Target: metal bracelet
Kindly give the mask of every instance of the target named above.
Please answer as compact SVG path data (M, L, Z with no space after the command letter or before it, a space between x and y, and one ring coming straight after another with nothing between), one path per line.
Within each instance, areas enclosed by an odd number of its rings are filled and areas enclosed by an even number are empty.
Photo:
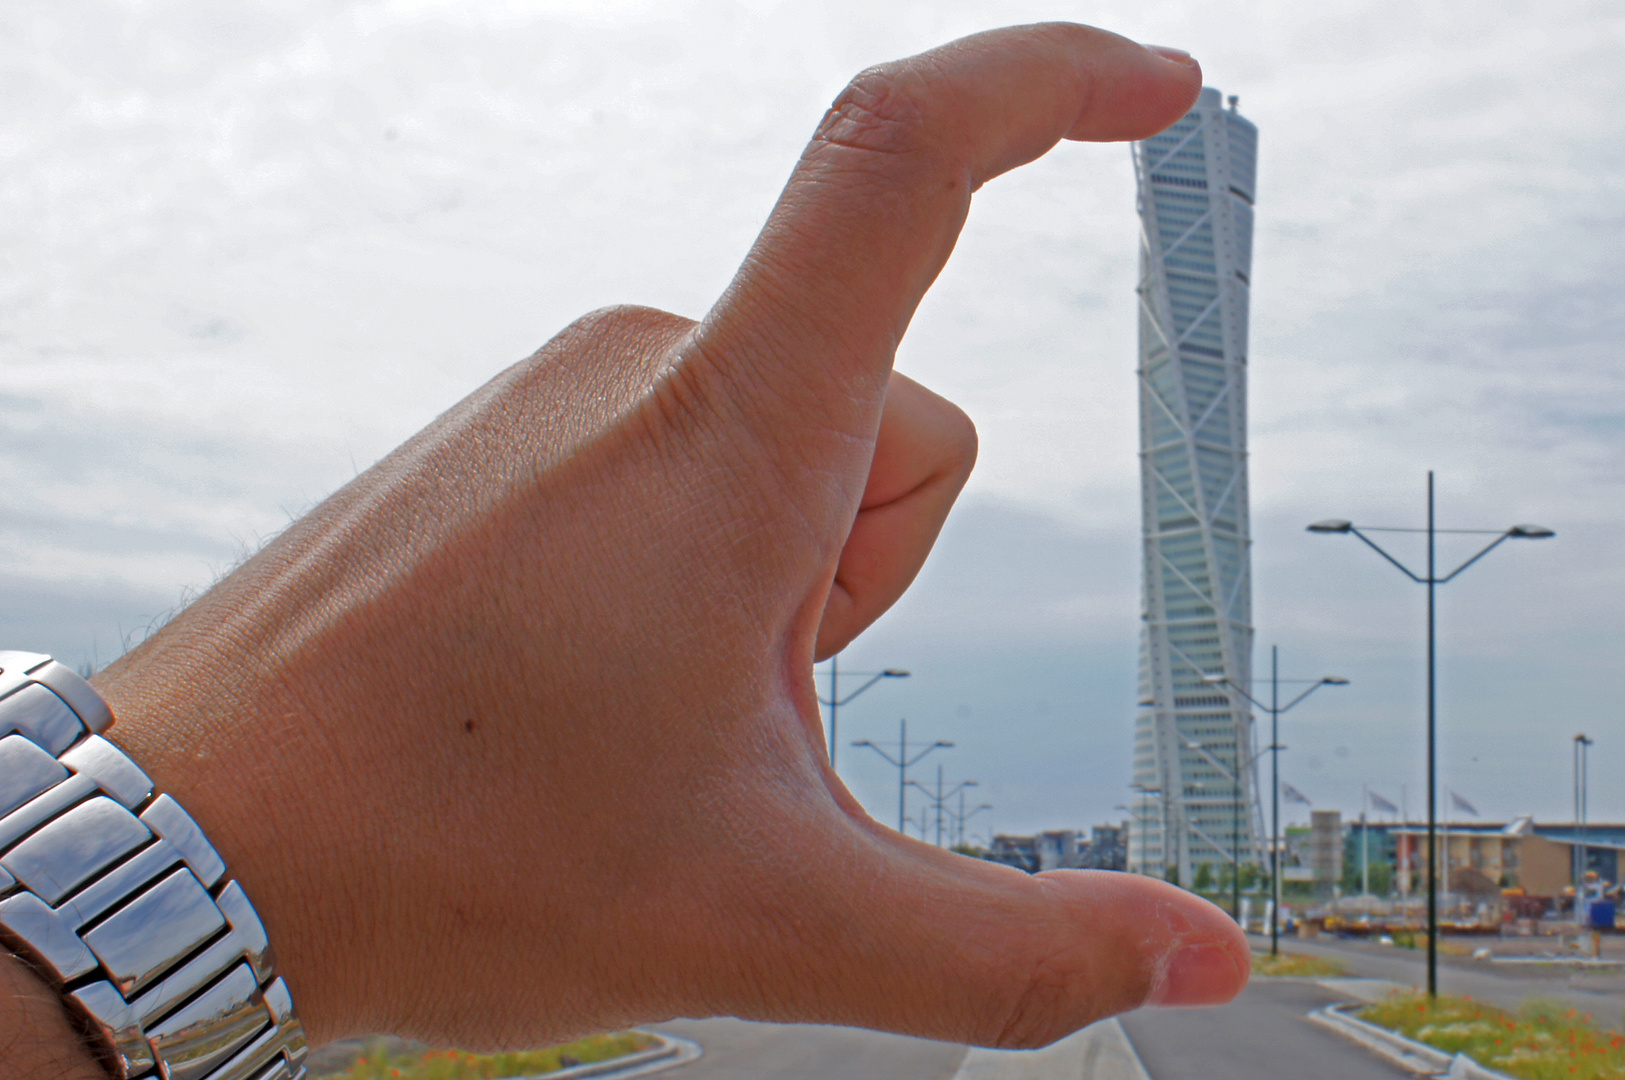
M272 957L263 926L238 883L226 879L224 862L189 815L171 797L154 793L151 781L127 755L99 735L113 722L109 709L89 683L67 667L41 654L0 651L0 939L52 984L95 1037L103 1061L115 1080L304 1080L307 1044L284 981L272 973Z

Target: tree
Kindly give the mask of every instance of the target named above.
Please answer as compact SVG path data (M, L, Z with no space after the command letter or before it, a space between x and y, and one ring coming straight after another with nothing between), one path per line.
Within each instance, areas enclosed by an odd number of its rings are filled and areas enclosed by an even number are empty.
M1197 869L1193 883L1194 892L1205 892L1212 891L1214 887L1214 877L1211 864L1202 862Z

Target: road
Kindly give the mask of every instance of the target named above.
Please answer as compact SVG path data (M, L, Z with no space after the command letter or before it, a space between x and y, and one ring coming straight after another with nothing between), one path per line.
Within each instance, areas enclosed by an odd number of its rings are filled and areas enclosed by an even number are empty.
M1561 998L1606 1026L1619 1026L1625 1007L1625 983L1618 969L1578 973L1559 965L1497 964L1441 954L1439 959L1439 990L1445 994L1462 994L1512 1010L1531 997ZM1352 975L1383 979L1420 988L1425 980L1425 953L1420 950L1401 949L1363 941L1324 939L1282 941L1283 950L1335 959L1344 964ZM1255 938L1255 948L1264 940Z
M1142 1010L1119 1019L1150 1080L1398 1080L1405 1076L1362 1049L1304 1021L1306 1013L1341 997L1312 983L1289 980L1256 980L1235 1003L1212 1009ZM762 1024L725 1019L663 1023L657 1029L697 1041L706 1049L703 1058L660 1075L675 1080L983 1080L999 1077L1024 1080L1085 1080L1085 1055L993 1055L961 1046L843 1028ZM1128 1070L1103 1080L1135 1080Z
M693 1040L703 1046L704 1054L699 1060L658 1075L671 1080L769 1080L794 1078L840 1080L952 1080L967 1052L965 1046L842 1027L756 1023L727 1018L703 1020L680 1020L651 1026L655 1030Z

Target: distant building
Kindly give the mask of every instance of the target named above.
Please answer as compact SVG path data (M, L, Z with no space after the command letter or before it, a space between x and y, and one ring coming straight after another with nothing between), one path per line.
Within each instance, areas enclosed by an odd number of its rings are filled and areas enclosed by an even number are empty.
M1528 816L1508 822L1439 823L1436 835L1442 858L1439 869L1440 892L1487 897L1503 890L1519 890L1531 897L1560 897L1573 886L1578 852L1582 846L1582 831L1572 823L1538 823ZM1420 822L1370 822L1364 831L1358 821L1342 822L1337 811L1315 811L1310 827L1287 827L1282 880L1312 882L1323 895L1337 881L1359 883L1363 856L1370 868L1373 891L1416 895L1425 890L1427 826ZM1625 869L1625 824L1588 824L1583 833L1586 870L1598 881L1617 886Z
M1574 885L1578 849L1585 852L1585 869L1603 883L1620 883L1621 853L1625 851L1625 824L1588 824L1583 831L1573 823L1538 824L1526 816L1507 823L1440 823L1437 833L1441 856L1440 885L1454 892L1457 886L1477 885L1481 877L1502 888L1516 888L1531 896L1559 897ZM1403 880L1408 872L1415 880L1417 889L1425 888L1426 826L1420 822L1390 827L1395 834L1395 860Z
M989 861L1012 866L1030 873L1038 873L1040 866L1037 839L1032 836L1016 836L999 834L994 836L990 847L984 858Z
M1309 864L1312 869L1316 892L1331 894L1342 881L1344 844L1340 811L1335 810L1312 810L1311 815L1309 852Z
M1035 839L1040 871L1064 868L1074 868L1078 866L1078 833L1073 830L1056 830L1040 833Z
M1092 827L1090 841L1083 853L1082 866L1098 869L1125 870L1127 865L1126 829L1120 826L1105 825Z
M1190 884L1196 865L1258 861L1262 821L1258 807L1252 714L1235 687L1250 688L1253 673L1246 425L1248 325L1257 129L1211 88L1204 88L1194 108L1170 128L1133 146L1141 227L1139 274L1139 414L1143 543L1139 707L1135 721L1133 785L1147 795L1136 809L1129 863L1140 872L1176 876ZM1233 819L1238 801L1243 807L1240 830Z
M996 835L986 855L987 860L1017 867L1032 873L1056 869L1099 869L1122 870L1126 868L1125 829L1119 826L1094 826L1087 840L1078 830L1050 830L1031 836Z

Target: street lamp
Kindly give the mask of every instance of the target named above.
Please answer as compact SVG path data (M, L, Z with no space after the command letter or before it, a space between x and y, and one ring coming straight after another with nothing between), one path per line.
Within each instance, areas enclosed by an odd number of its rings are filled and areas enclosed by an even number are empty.
M963 789L980 786L976 780L963 781L952 789L944 790L943 768L940 764L937 768L937 783L935 792L916 781L910 780L908 784L924 793L933 804L935 810L936 840L937 846L942 846L945 805L947 799L958 794L963 805Z
M1596 741L1583 734L1574 735L1574 785L1575 813L1578 843L1574 847L1574 871L1576 894L1574 913L1577 929L1583 929L1588 908L1585 892L1588 861L1586 846L1586 822L1588 807L1588 748Z
M948 812L954 821L958 847L964 847L966 840L965 825L967 821L978 813L994 809L993 805L985 802L971 809L966 810L964 791L959 790L959 808L956 814L951 808Z
M1205 745L1194 740L1186 740L1186 746L1200 754L1232 782L1232 809L1233 813L1232 850L1232 884L1233 916L1240 920L1239 850L1241 793L1241 777L1263 754L1285 748L1272 745L1254 754L1248 761L1233 772L1209 751Z
M913 757L909 757L905 718L900 723L899 756L894 759L888 752L869 740L854 741L853 746L870 748L899 770L898 832L906 834L904 827L906 819L905 801L907 785L906 770L921 760L934 750L941 748L952 748L955 744L950 741L938 741L926 746Z
M1257 700L1245 689L1235 684L1227 676L1207 676L1204 681L1228 686L1271 717L1271 740L1269 750L1272 756L1272 809L1270 859L1271 879L1270 929L1272 956L1278 955L1279 919L1281 896L1279 868L1280 860L1279 816L1280 810L1279 750L1284 748L1279 745L1279 717L1300 703L1322 686L1347 686L1349 679L1327 675L1317 680L1280 679L1278 672L1278 646L1272 645L1271 684L1271 703L1267 706ZM1309 686L1284 706L1279 704L1279 688L1282 681L1290 683L1310 682Z
M1449 582L1507 539L1544 539L1554 537L1556 532L1543 526L1528 524L1511 526L1503 530L1442 530L1435 527L1434 500L1434 472L1427 473L1427 524L1425 529L1368 527L1363 531L1346 519L1327 519L1308 525L1308 531L1327 534L1352 534L1375 551L1413 582L1427 586L1427 713L1428 903L1427 981L1429 997L1437 997L1437 941L1438 937L1436 843L1436 639L1435 596L1436 586ZM1425 532L1427 539L1427 568L1425 577L1419 576L1369 538L1365 532ZM1443 577L1437 575L1435 557L1435 537L1438 532L1493 535L1495 539Z
M839 707L848 703L883 679L904 678L910 677L910 671L899 669L887 669L877 672L849 672L849 676L869 676L868 680L843 698L839 695L838 684L838 652L830 657L830 670L831 691L829 699L818 697L818 703L829 707L830 728L828 741L831 767L835 767L837 740L837 712Z

